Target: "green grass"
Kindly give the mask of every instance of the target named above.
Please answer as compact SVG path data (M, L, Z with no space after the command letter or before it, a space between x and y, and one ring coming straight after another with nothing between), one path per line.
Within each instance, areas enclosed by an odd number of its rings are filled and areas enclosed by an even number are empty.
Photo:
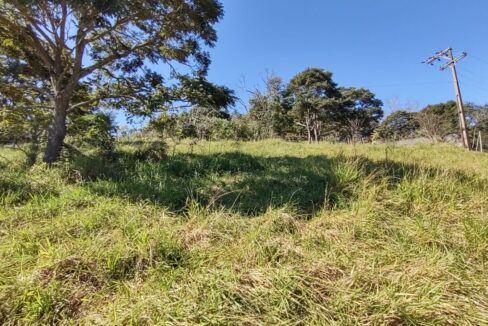
M449 145L427 145L405 146L320 144L288 143L279 140L254 143L203 142L196 145L181 144L171 149L169 157L161 162L139 162L128 154L113 162L103 162L93 156L49 168L39 165L25 171L20 154L4 149L0 150L0 324L165 325L169 324L396 325L488 325L488 154L471 153ZM136 145L125 145L120 148L128 153L136 151Z

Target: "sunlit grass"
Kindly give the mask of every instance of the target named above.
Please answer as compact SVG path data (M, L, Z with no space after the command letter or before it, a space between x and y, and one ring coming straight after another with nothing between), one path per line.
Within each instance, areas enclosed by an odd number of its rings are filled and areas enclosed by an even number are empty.
M0 195L0 324L246 324L437 325L488 324L488 155L468 152L449 145L398 146L288 143L276 140L255 143L213 142L170 144L167 160L160 162L136 162L127 156L110 163L87 157L49 169L40 164L24 171L21 155L8 150L1 150ZM129 152L137 147L125 144L122 149Z

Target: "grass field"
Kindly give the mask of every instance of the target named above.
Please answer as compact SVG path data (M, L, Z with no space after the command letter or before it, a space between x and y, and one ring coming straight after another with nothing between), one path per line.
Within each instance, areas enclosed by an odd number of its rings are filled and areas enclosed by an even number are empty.
M119 146L127 154L112 163L105 163L94 157L86 157L50 168L40 165L24 170L20 153L0 149L0 324L168 325L203 324L259 325L264 324L302 325L488 325L488 155L468 152L449 145L392 146L288 143L279 140L254 143L203 142L196 145L182 144L169 148L169 158L160 162L139 162L131 158L134 145Z

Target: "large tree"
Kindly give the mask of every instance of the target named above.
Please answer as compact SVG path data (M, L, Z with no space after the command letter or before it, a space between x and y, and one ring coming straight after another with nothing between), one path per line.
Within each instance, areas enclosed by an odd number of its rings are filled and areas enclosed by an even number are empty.
M389 115L386 118L376 129L374 133L374 138L376 139L390 141L395 141L403 139L408 139L416 137L418 135L419 125L418 121L416 117L418 113L414 112L410 112L402 110L397 111L393 112Z
M459 121L456 103L453 101L449 101L449 102L432 105L427 106L418 113L417 118L422 134L430 138L435 141L442 140L447 136L453 134L458 134L459 130Z
M377 99L374 93L367 89L363 88L341 88L343 106L346 110L346 115L344 120L343 129L347 138L354 142L359 141L365 138L370 138L374 130L378 125L384 114L382 108L383 104L381 100Z
M213 26L223 16L223 9L218 0L8 0L0 0L0 54L3 74L0 84L4 86L9 82L4 77L13 73L13 69L23 68L24 75L16 75L29 81L15 85L27 92L35 92L49 100L52 116L48 132L44 161L50 163L57 161L67 132L67 117L70 112L88 104L126 109L133 114L149 114L157 110L163 110L176 102L197 102L206 96L189 91L189 87L208 86L204 79L210 60L205 48L213 46L217 39ZM169 76L163 76L149 69L149 66L166 65ZM80 88L88 90L89 97L77 103L76 98ZM186 76L177 72L177 66L185 67ZM181 84L188 86L181 91Z
M290 115L291 115L295 124L306 129L309 143L313 141L317 142L321 140L324 123L333 126L341 117L340 93L335 82L332 79L332 73L319 68L309 68L292 78L285 92L287 98L291 105Z
M271 138L279 136L283 136L289 124L289 119L286 114L286 111L283 104L283 82L281 78L275 75L269 74L264 81L265 86L265 90L257 89L251 93L253 93L253 95L249 101L249 112L248 116L253 127L253 139L260 139Z

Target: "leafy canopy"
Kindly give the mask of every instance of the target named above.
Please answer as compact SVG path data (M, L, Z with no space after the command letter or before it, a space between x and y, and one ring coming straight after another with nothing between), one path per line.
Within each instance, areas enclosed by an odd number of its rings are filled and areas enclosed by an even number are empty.
M400 110L392 113L381 123L375 131L374 138L378 139L387 140L395 140L413 138L418 135L419 124L416 117L418 113Z
M1 92L11 93L9 78L15 78L15 90L34 92L47 98L54 113L49 133L48 147L56 146L49 160L56 160L60 144L66 133L66 117L69 112L85 105L122 108L133 114L149 115L156 111L164 111L181 102L229 105L233 100L233 94L231 90L208 83L204 78L210 63L210 58L206 48L214 45L217 39L216 30L212 27L223 16L223 8L218 0L90 0L2 0L0 4L0 48ZM88 90L88 97L78 102L74 99L80 87ZM149 68L163 65L167 68L165 74L158 73ZM196 83L200 89L197 93L188 91L195 88ZM217 99L210 99L215 95Z
M345 115L345 120L343 124L347 137L351 139L368 138L371 136L374 130L378 125L384 114L382 108L383 104L381 100L377 99L374 93L367 89L363 88L354 88L341 88L343 108L346 110Z
M339 99L341 95L336 84L332 79L332 73L319 68L308 68L292 78L285 92L287 100L290 104L291 108L289 112L296 124L306 129L308 134L309 141L320 141L322 128L324 121L328 121L331 127L335 121L340 120L341 116L340 103Z

